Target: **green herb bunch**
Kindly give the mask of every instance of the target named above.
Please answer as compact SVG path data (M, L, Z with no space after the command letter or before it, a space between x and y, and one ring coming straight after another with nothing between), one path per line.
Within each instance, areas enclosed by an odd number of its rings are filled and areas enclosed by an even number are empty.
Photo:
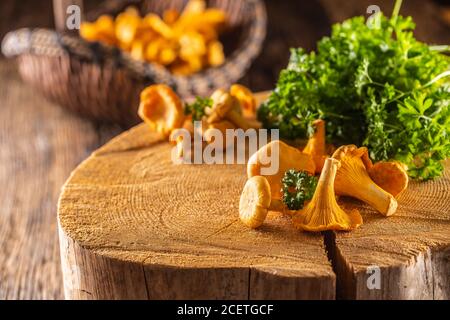
M442 53L449 50L449 46L429 46L415 39L413 33L415 26L411 18L398 16L401 1L397 1L392 17L388 18L379 13L367 23L363 17L356 17L333 26L332 35L319 41L317 52L307 54L301 49L293 49L288 67L281 72L276 88L268 100L259 110L258 116L266 128L278 128L283 138L306 138L312 130L312 121L318 118L326 119L328 139L337 144L350 143L367 146L374 161L394 159L408 165L410 177L424 180L440 176L443 170L441 162L450 155L450 58Z
M291 169L286 171L282 180L282 185L283 203L291 210L299 210L303 208L305 202L312 199L317 186L318 180L315 176L311 175L305 171L298 171Z
M193 103L185 105L185 115L192 115L192 121L201 121L201 120L205 114L205 109L208 107L212 107L213 103L212 99L208 98L196 97L196 99Z

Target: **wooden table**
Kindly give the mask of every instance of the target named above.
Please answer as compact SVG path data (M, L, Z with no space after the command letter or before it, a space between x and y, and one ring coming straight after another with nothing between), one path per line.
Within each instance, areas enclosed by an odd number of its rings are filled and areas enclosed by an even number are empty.
M74 167L94 150L120 131L116 128L98 127L73 115L68 114L55 105L51 104L31 88L22 83L12 63L5 61L0 61L0 181L0 201L1 205L0 214L0 299L63 299L63 292L56 222L56 205L61 187Z
M62 185L72 170L95 149L121 130L114 128L97 127L89 122L68 114L46 100L31 88L21 82L11 62L0 61L0 155L2 163L0 167L0 200L2 204L0 213L0 299L63 299L63 291L56 228L56 202ZM261 56L255 63L245 80L254 90L267 90L272 86L280 68L285 65L289 47L299 45L313 50L316 39L329 32L328 20L335 22L355 14L362 14L372 1L345 1L346 6L336 6L335 1L323 0L315 2L290 0L281 2L268 1L269 21L269 41ZM0 10L5 16L0 22L0 37L9 30L26 26L51 26L51 2L26 0L19 2L12 0L3 0L0 4ZM448 29L439 24L438 10L431 1L409 0L402 4L408 14L413 14L418 23L418 32L420 39L433 43L441 43L448 39ZM391 0L378 0L383 10L389 13ZM328 19L322 9L329 15Z

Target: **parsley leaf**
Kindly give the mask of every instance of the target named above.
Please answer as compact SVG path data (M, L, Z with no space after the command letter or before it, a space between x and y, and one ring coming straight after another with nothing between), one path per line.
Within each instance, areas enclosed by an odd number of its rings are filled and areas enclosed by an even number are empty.
M291 210L299 210L303 208L305 201L311 200L313 196L318 183L318 179L314 176L305 171L298 171L291 169L286 171L284 176L282 180L283 188L282 186L283 201L286 206Z
M185 105L185 115L192 115L192 121L201 121L201 120L205 114L205 109L208 107L212 107L213 103L212 99L208 98L206 98L196 97L196 99L193 103Z
M289 139L306 138L313 119L322 118L327 122L328 139L337 144L349 143L367 146L374 161L395 159L407 164L411 178L426 180L442 175L443 169L442 160L450 156L450 58L443 53L449 46L431 47L415 39L413 33L415 26L412 18L398 16L399 5L396 9L391 19L379 14L375 24L367 24L364 17L355 17L333 26L331 36L319 40L317 52L306 53L301 49L293 49L288 67L281 72L275 89L268 100L259 109L258 116L266 128L279 128L281 137Z

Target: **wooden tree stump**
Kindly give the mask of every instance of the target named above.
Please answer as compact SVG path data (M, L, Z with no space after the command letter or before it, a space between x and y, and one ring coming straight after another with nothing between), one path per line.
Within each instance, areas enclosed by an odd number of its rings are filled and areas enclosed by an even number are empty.
M351 233L327 234L327 240L337 277L337 291L340 298L356 299L450 299L450 161L447 161L445 176L435 181L423 182L411 182L406 192L400 195L398 212L388 219L378 215L371 209L367 207L361 207L364 223L361 228ZM380 288L369 290L367 283L374 269L373 267L379 268L380 280Z
M172 146L162 141L143 124L118 137L97 151L75 170L63 189L58 212L65 295L67 299L332 299L336 298L401 299L407 298L446 299L450 298L450 177L448 169L444 178L428 183L413 183L401 197L398 214L390 218L384 218L357 202L345 200L345 205L360 207L365 221L361 228L351 233L337 233L313 234L296 231L291 225L290 218L271 212L263 227L257 230L250 230L238 221L238 206L240 193L246 180L245 165L173 165L170 156ZM380 287L369 289L367 283L371 274L366 272L373 266L379 267Z

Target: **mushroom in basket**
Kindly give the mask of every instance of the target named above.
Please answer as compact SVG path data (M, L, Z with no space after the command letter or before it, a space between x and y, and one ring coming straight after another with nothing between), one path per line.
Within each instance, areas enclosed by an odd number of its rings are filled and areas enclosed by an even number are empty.
M224 47L218 38L228 20L227 14L219 9L207 8L205 0L190 0L182 12L172 9L166 10L161 17L154 13L149 13L143 18L135 7L129 7L115 18L107 15L102 15L94 22L83 22L80 29L80 36L88 41L99 41L112 46L116 46L125 51L129 52L132 57L136 59L160 64L168 68L173 74L187 76L209 67L216 67L222 65L225 61Z

